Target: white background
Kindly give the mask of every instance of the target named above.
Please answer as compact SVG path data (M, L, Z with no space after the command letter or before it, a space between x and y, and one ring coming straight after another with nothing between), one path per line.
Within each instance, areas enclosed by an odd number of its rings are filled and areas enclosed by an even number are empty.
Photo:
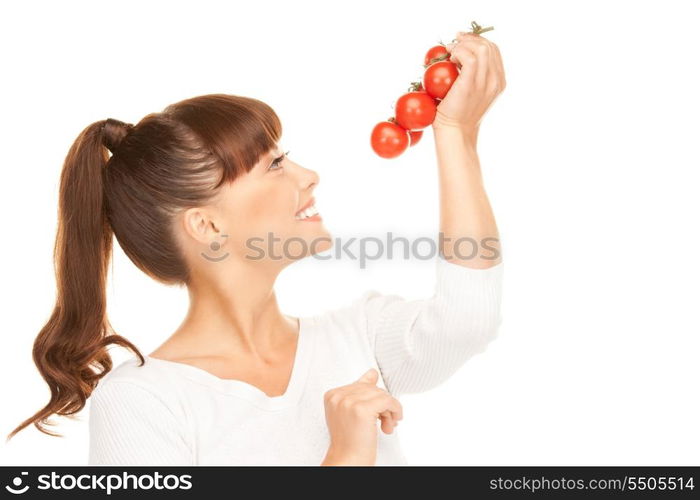
M394 100L421 76L423 53L441 39L446 43L473 20L496 29L484 35L501 47L508 85L484 120L478 145L485 183L499 226L505 266L502 324L498 339L448 381L428 393L402 396L405 418L398 430L411 464L548 465L697 465L700 461L698 382L700 271L698 225L699 120L697 54L700 38L690 2L602 2L382 1L369 4L326 2L199 2L24 2L0 7L2 180L0 202L2 211L0 361L2 436L46 404L50 393L31 360L32 343L55 304L52 252L55 234L58 180L63 159L81 129L108 116L133 123L175 101L201 94L222 92L257 97L274 107L284 124L283 146L295 161L320 173L316 203L333 235L383 233L434 236L439 228L436 159L431 129L419 144L394 161L379 159L368 146L373 124L392 115ZM434 277L431 262L397 260L371 263L365 271L352 261L321 261L311 258L287 268L275 286L283 313L309 316L348 303L370 287L411 298L431 296ZM178 326L188 306L184 290L160 286L135 268L116 245L108 302L110 318L117 331L148 354ZM85 464L87 459L87 412L74 421L53 417L63 438L48 437L29 427L0 449L2 464ZM116 346L111 351L116 364L130 355Z

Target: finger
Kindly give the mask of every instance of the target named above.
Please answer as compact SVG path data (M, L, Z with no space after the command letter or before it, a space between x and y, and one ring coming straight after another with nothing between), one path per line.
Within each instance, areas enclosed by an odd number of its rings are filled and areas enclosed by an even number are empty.
M477 56L468 47L461 43L457 43L455 44L448 44L446 47L450 55L448 60L458 65L460 72L460 79L473 81L475 77L477 68Z
M396 426L397 421L392 413L388 411L380 413L379 417L381 421L381 428L386 434L390 434Z
M493 44L495 57L496 61L496 67L500 80L499 87L502 91L506 86L505 72L504 68L501 53L499 47L495 44Z
M488 80L491 76L492 71L491 56L491 49L488 43L484 44L479 44L476 49L475 52L478 58L478 67L476 76L477 88L486 88Z
M379 413L379 418L384 418L384 419L388 418L389 419L394 420L394 415L388 410Z
M475 55L476 59L474 81L477 87L482 89L485 88L492 71L491 66L491 45L489 41L477 35L469 34L460 39L459 45L466 47Z
M401 403L395 398L387 393L381 393L379 394L370 395L368 398L366 394L359 394L353 395L355 405L363 407L364 411L375 414L376 418L380 418L380 414L387 411L390 412L395 420L403 420L403 409Z
M485 38L479 37L488 43L490 48L491 64L491 76L497 76L497 84L499 89L503 89L505 86L505 74L503 66L502 58L499 47L493 42Z
M462 39L468 36L478 36L473 33L473 32L464 31L461 31L457 32L457 39Z
M456 36L457 41L461 41L470 40L480 42L487 42L489 41L485 38L479 35L472 32L458 32L457 37Z
M358 378L356 382L369 383L373 384L377 382L378 377L378 373L376 369L372 368L371 368L363 374Z
M501 80L501 76L498 71L498 67L495 45L489 42L490 50L488 60L489 69L486 84L486 88L489 94L497 94L500 92Z
M403 419L403 409L401 403L395 398L387 394L380 394L366 401L366 404L372 405L372 407L377 414L387 411L391 412L394 418L397 420Z
M329 396L331 400L337 402L352 394L361 393L375 389L380 390L380 388L376 386L378 379L378 371L374 368L367 371L354 382L341 386L337 387L333 389L333 395Z
M379 414L379 417L382 418L389 419L394 425L398 424L399 421L402 420L402 414L399 412L394 412L390 410L385 410Z

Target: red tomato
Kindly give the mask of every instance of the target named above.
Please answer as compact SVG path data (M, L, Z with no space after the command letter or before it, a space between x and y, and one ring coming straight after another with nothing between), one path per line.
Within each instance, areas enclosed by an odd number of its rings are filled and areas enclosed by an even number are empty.
M426 54L424 60L424 66L428 67L427 66L431 64L431 60L447 54L449 53L445 47L446 46L438 45L429 49Z
M410 141L409 147L414 145L418 143L421 138L423 134L423 130L419 130L417 131L409 131Z
M459 75L459 71L457 65L450 61L440 61L429 66L426 70L423 76L423 86L426 92L434 98L443 99L447 94L452 85Z
M420 130L432 124L436 114L437 105L434 99L424 91L410 92L403 95L397 100L395 107L395 112L396 122L401 126L407 130Z
M390 121L382 121L375 126L371 135L371 146L377 155L383 158L393 158L398 156L404 152L409 146L409 134L407 130L397 124Z

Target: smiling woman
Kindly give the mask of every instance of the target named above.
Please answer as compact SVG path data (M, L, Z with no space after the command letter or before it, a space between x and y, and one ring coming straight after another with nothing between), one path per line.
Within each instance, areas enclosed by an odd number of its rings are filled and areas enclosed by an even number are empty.
M330 248L332 239L316 209L314 191L319 183L319 174L291 160L278 146L283 127L269 105L249 97L213 93L181 101L145 117L135 125L112 119L96 122L82 131L68 152L61 176L55 258L58 293L53 314L34 342L33 358L51 391L50 403L11 432L10 437L32 423L46 434L49 416L77 414L89 401L89 464L169 465L174 464L406 464L394 427L404 417L398 394L425 391L442 382L494 338L499 324L501 264L485 269L472 269L438 258L436 292L430 299L411 301L370 291L349 306L311 317L296 318L280 312L274 289L276 278L285 267L302 258ZM159 283L186 287L191 304L179 327L146 357L134 344L114 331L107 318L105 289L113 236L134 264ZM135 357L114 368L107 347L114 343L131 350ZM250 253L253 241L259 251Z

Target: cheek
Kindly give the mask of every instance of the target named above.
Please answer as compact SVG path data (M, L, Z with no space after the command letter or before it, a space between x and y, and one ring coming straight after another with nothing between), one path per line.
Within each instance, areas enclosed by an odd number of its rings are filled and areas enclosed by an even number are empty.
M284 189L277 187L258 191L255 196L248 198L246 204L239 209L237 218L240 224L249 225L258 224L262 223L275 226L282 222L287 222L294 217L295 210L298 203L295 194L288 189Z

